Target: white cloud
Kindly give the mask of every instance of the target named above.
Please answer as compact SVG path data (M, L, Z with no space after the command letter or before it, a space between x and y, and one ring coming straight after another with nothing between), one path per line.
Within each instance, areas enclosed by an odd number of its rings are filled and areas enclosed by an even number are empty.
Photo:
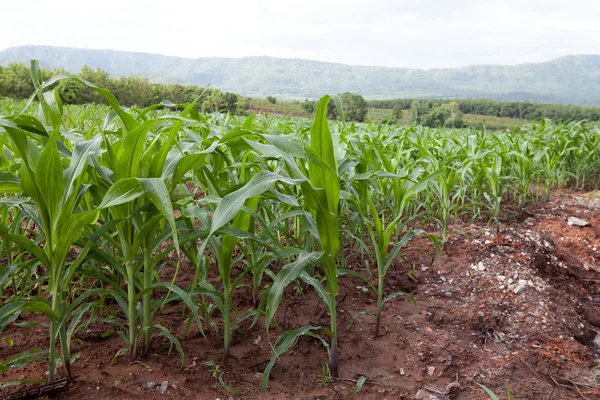
M121 0L85 1L67 0L15 2L4 0L0 6L3 16L3 33L0 37L0 48L29 44L36 44L148 52L187 57L215 56L236 57L251 55L312 59L353 64L427 68L453 67L474 64L537 62L568 54L600 53L600 2L592 0L455 0L385 0L373 1L263 0L245 1L229 0L213 1Z

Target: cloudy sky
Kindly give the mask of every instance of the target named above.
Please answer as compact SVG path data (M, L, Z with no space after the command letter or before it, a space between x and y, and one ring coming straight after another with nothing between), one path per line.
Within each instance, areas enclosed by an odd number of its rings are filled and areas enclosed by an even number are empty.
M276 57L309 59L350 64L424 68L458 67L473 64L512 64L543 61L569 54L600 54L600 0L342 0L210 0L103 0L95 1L73 0L32 0L24 1L0 0L3 33L0 37L0 48L31 44L147 52L186 57L218 56L233 57L266 55Z

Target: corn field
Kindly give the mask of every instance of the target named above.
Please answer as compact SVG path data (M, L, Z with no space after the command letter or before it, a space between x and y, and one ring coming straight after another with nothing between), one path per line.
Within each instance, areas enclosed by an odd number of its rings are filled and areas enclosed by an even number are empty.
M272 355L263 375L262 390L267 390L270 374L301 336L310 336L322 344L323 358L332 377L340 375L340 348L338 341L337 301L341 279L359 280L373 299L374 311L361 314L373 320L370 337L382 335L381 317L387 302L406 300L418 305L409 293L385 291L386 274L418 236L440 256L459 221L483 221L500 232L503 222L535 201L548 201L556 188L588 188L596 184L600 168L600 129L578 122L560 124L545 120L504 132L461 129L433 129L345 123L339 97L324 96L319 100L314 120L252 115L245 117L199 113L194 104L161 103L144 109L123 109L110 92L84 81L106 100L107 105L64 106L52 87L60 79L81 79L67 74L42 83L35 65L31 69L36 91L26 103L0 102L0 332L12 323L25 330L40 323L29 321L31 315L43 316L50 337L47 346L0 360L0 373L36 362L47 365L49 382L73 376L78 356L70 350L76 332L98 323L111 327L104 335L118 335L124 344L117 354L107 354L107 359L141 361L150 356L155 339L168 340L175 357L194 357L186 351L186 335L218 336L222 342L219 381L228 391L227 374L231 369L232 333L246 320L265 326ZM282 297L289 285L321 300L330 318L327 326L295 326L285 331L280 323ZM155 316L168 303L180 304L186 327L184 335L176 335ZM250 308L240 309L232 299L242 288L252 295ZM177 277L183 268L193 269L193 283L180 287ZM327 121L327 106L340 108L340 121ZM349 256L358 254L362 263L348 263Z

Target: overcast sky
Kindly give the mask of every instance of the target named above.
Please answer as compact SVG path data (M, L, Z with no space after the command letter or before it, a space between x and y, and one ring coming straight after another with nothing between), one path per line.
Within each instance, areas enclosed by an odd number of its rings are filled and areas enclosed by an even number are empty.
M341 1L313 0L192 0L95 0L0 0L2 28L0 48L31 44L147 52L186 57L220 56L233 57L269 55L274 57L301 58L350 64L424 68L456 67L474 64L512 64L544 61L568 54L600 54L600 0L345 0Z

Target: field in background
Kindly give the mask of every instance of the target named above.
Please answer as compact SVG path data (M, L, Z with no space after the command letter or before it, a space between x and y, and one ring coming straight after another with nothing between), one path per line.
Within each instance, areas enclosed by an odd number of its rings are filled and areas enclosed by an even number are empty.
M249 103L249 111L252 112L268 113L276 115L304 117L309 118L314 114L307 111L302 106L303 102L298 100L278 100L274 105L264 98L252 98ZM465 114L463 118L468 125L475 128L480 128L484 126L488 129L498 130L507 129L513 129L520 125L532 122L527 120L514 118L505 118L472 114ZM393 109L369 108L367 116L367 121L374 123L380 123L389 121L393 121ZM402 110L403 116L401 120L397 122L392 122L400 125L407 126L411 125L411 114L410 110Z

